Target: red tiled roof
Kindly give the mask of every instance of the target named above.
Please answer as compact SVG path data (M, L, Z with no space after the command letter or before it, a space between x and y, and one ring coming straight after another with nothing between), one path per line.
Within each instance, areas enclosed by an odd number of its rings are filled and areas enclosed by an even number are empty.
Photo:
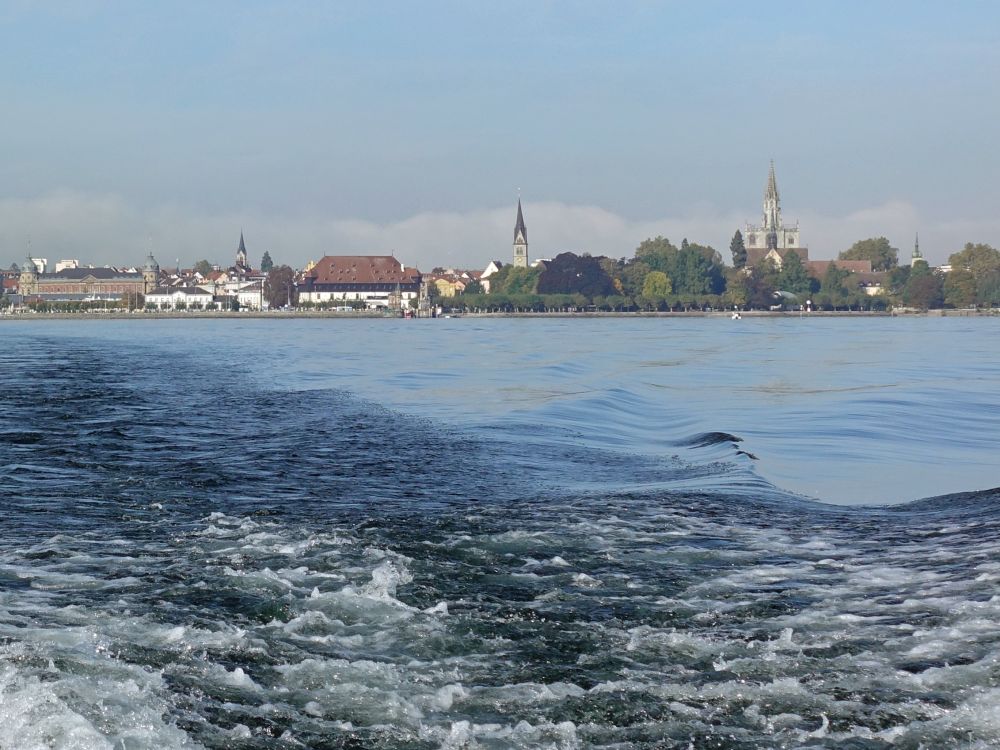
M416 268L404 269L401 263L393 256L324 256L316 264L309 274L318 284L345 283L412 283L420 273Z
M854 273L872 273L871 260L838 260L813 260L806 263L807 269L810 274L818 278L822 277L826 272L830 264L834 264L839 269L848 271Z

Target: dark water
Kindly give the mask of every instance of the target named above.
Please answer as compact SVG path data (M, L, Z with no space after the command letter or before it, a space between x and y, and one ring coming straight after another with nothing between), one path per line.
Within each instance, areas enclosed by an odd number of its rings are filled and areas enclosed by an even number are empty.
M892 332L852 320L805 329L765 322L735 332L729 321L695 321L664 330L665 321L457 321L45 324L2 327L4 424L0 430L0 748L577 748L878 748L997 747L1000 743L1000 491L989 490L999 409L995 321L909 321ZM948 490L952 495L880 508L820 504L789 493L811 483L831 500L860 487L890 503Z

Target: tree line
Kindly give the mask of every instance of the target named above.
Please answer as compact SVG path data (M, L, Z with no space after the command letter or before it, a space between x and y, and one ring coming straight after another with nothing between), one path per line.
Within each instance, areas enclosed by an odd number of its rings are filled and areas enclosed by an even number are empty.
M662 236L642 241L631 258L618 259L565 252L531 269L506 265L489 278L489 294L475 281L460 296L438 300L439 304L458 309L497 311L552 311L589 309L613 311L674 311L713 308L767 309L779 305L802 305L809 299L814 309L836 310L840 309L875 310L903 306L925 309L946 307L994 306L1000 304L1000 252L988 245L970 243L949 258L952 269L948 274L935 270L922 261L904 267L898 264L899 251L884 237L863 239L838 255L839 260L869 260L882 285L877 295L860 288L857 276L830 263L820 278L812 276L796 252L785 253L780 266L765 260L754 266L747 266L747 253L741 233L737 231L730 246L732 265L726 265L715 248L683 240L679 248Z

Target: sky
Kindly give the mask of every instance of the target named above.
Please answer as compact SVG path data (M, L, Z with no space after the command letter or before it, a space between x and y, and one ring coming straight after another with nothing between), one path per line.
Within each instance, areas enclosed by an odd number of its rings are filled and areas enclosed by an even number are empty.
M572 251L628 258L643 239L658 235L713 245L729 260L729 241L745 221L759 221L769 161L774 160L785 223L798 222L812 258L831 258L857 240L884 234L907 260L918 232L924 257L938 264L969 241L1000 246L1000 3L992 2L651 2L641 1L269 2L217 0L206 2L0 1L0 264L19 262L27 255L97 264L138 265L151 249L162 265L233 261L241 230L253 264L264 252L296 268L325 254L394 254L408 266L481 268L491 259L509 260L518 194L523 202L532 259Z

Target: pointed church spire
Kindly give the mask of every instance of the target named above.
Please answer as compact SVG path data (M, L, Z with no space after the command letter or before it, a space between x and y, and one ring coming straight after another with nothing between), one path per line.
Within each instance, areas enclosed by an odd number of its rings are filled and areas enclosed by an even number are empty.
M528 250L527 233L526 226L523 217L521 202L519 196L515 227L513 249L513 265L517 267L527 267L528 263L528 259L527 254Z
M237 268L242 267L248 267L247 253L242 229L241 230L239 244L236 255L236 264Z
M769 175L765 191L765 201L772 200L776 202L780 200L777 187L773 161L771 159Z
M519 235L526 243L527 239L527 233L523 217L521 202L519 197L518 201L517 214L515 229L515 242L517 241Z

